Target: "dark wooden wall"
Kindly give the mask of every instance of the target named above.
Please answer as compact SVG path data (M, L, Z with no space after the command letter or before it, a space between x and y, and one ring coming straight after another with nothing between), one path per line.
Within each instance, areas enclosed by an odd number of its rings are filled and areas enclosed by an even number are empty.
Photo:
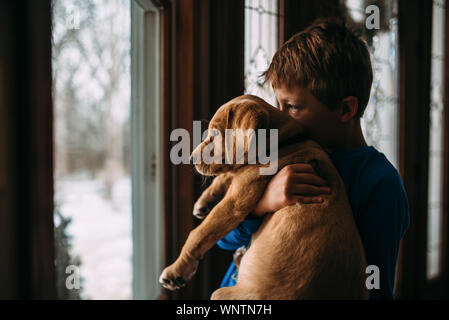
M10 4L3 2L0 5L0 47L0 245L0 259L3 263L0 264L0 298L12 298L18 296L18 276L16 270L18 266L17 247L15 239L17 235L17 225L15 217L12 213L14 209L14 203L13 199L14 192L12 184L13 178L11 174L13 163L13 158L9 155L11 140L12 128L7 117L10 112L13 99L10 77L13 72L11 67L13 35L11 31L13 23L12 18L9 13L12 9Z
M49 0L36 1L0 2L0 197L0 298L48 298L55 297L53 230L52 129L51 62L51 9Z
M280 28L280 39L282 43L289 39L291 36L300 31L309 25L318 18L339 17L344 16L344 11L340 0L280 0L280 11L282 16Z
M215 112L223 103L236 96L243 94L243 35L244 30L243 17L243 0L212 1L206 0L174 0L164 8L162 22L163 28L164 50L170 58L164 63L164 109L166 110L165 131L167 142L169 131L178 128L185 128L192 134L193 120L209 120ZM165 179L166 197L165 227L166 233L166 265L174 261L178 255L190 231L201 222L191 215L193 204L208 184L203 182L203 178L195 172L192 165L173 165L166 159ZM217 289L232 259L232 253L215 247L203 257L195 278L182 290L175 293L164 291L163 298L208 299L213 291ZM166 155L169 154L170 143L166 143ZM205 124L201 130L208 129Z
M428 168L430 91L431 37L432 5L431 1L399 1L399 41L400 49L399 56L400 88L399 115L400 119L399 142L399 156L400 170L408 196L411 215L411 224L403 240L401 254L401 267L399 268L398 295L404 298L421 297L420 288L425 287L426 279L427 222Z

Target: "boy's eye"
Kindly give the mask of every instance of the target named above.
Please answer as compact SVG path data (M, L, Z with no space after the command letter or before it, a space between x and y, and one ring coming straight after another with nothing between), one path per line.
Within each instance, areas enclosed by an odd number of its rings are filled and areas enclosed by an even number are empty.
M299 106L295 106L288 104L287 103L287 108L294 111L298 111L302 108Z

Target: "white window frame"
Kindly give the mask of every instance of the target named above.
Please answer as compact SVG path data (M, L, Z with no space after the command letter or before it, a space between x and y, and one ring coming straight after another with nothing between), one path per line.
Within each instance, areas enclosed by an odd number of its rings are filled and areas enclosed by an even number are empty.
M154 6L150 0L131 0L131 128L131 165L132 187L133 243L133 299L157 299L162 292L158 280L162 268L163 248L163 207L162 194L163 186L161 165L162 159L161 126L162 122L161 101L160 52L161 44L160 21L160 9Z

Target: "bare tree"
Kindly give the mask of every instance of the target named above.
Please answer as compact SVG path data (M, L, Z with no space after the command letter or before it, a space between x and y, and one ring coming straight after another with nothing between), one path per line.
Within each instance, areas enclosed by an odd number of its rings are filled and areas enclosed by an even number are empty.
M129 68L129 26L126 19L122 22L118 19L117 8L125 8L130 5L126 0L106 1L84 0L54 0L54 38L53 51L54 79L57 132L56 141L57 152L56 165L57 174L70 174L86 170L92 175L103 178L106 197L111 198L114 183L123 173L123 152L126 141L122 141L123 122L127 121L127 110L129 110L129 101L124 101L122 89L123 81L129 81L129 76L126 72ZM75 28L68 27L69 12L78 14ZM72 20L70 26L74 25Z

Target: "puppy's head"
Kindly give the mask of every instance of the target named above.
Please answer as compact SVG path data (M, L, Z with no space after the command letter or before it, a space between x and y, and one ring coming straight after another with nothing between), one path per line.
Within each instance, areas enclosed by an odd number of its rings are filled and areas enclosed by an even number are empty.
M259 129L268 129L270 120L269 108L274 108L262 99L251 95L245 95L236 98L228 102L219 108L213 117L209 124L207 135L202 143L192 152L191 159L200 173L204 175L217 175L226 172L233 171L242 166L248 163L248 156L250 148L255 146L257 131Z

